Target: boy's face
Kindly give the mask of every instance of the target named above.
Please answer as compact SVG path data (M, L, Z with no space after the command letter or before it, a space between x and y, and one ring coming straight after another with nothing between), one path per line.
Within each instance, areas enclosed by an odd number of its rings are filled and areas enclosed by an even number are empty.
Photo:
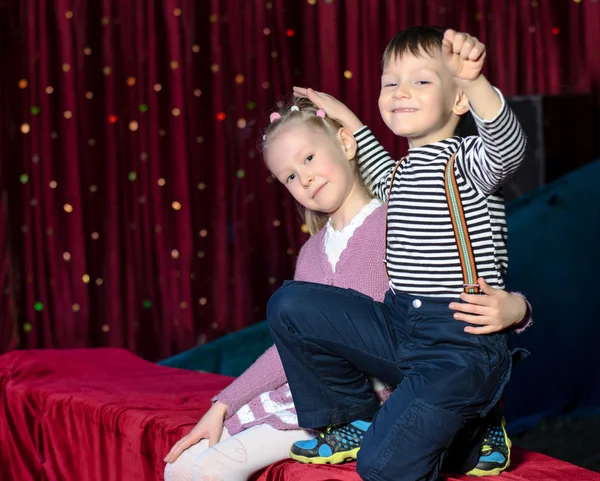
M392 58L385 65L381 79L381 89L379 99L379 109L385 123L396 135L408 138L410 147L416 147L445 139L453 135L458 121L454 109L459 91L442 58L441 52L439 49L431 55L423 51L419 57L406 52L402 57Z

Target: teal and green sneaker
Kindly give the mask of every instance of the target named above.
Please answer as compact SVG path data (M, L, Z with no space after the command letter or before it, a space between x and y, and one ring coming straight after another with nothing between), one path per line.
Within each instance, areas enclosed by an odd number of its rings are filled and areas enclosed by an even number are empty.
M330 426L322 433L314 439L304 441L298 441L293 444L289 454L291 458L302 463L313 464L340 464L349 461L355 461L364 436L371 423L367 421L358 420L348 424L342 425L334 425Z
M505 428L506 422L504 417L501 417L500 424L489 425L488 427L481 447L479 460L475 468L465 474L480 477L489 476L496 476L500 474L510 466L510 454L512 444L508 436Z

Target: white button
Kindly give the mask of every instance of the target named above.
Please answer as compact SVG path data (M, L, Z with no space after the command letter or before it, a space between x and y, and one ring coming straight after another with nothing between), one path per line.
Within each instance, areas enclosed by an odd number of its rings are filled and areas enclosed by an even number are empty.
M412 302L412 306L415 308L420 308L422 304L421 300L417 299L414 299Z

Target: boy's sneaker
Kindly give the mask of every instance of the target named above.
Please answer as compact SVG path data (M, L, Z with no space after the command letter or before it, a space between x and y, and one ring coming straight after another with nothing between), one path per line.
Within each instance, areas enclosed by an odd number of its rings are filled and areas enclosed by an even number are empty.
M504 417L501 417L500 424L490 425L488 427L481 447L479 460L475 468L465 474L475 476L494 476L498 475L509 467L510 463L510 458L511 442L506 432L505 427L506 422Z
M314 464L339 464L348 461L354 461L360 448L365 433L371 424L370 422L359 420L348 424L342 425L334 425L327 427L326 431L322 433L317 437L313 439L305 441L298 441L293 444L290 453L290 457L295 460L303 463Z

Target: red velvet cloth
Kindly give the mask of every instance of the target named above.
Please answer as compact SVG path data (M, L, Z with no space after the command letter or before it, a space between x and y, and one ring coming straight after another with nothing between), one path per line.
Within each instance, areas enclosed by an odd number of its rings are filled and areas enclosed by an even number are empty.
M53 480L70 481L114 481L163 480L163 458L173 443L189 430L209 407L211 397L231 381L228 377L169 368L149 363L121 349L18 351L0 356L0 479L26 481ZM600 481L600 475L543 455L515 450L513 458L514 467L500 477L507 480L534 481L545 480ZM274 464L255 477L255 481L360 481L352 464L322 467L302 465L288 460ZM472 478L452 476L449 480L467 480Z
M172 445L194 425L210 405L210 398L231 382L231 378L159 366L141 359L124 350L116 349L76 350L15 351L0 357L0 445L0 479L26 481L54 480L69 481L131 481L163 479L164 457Z

